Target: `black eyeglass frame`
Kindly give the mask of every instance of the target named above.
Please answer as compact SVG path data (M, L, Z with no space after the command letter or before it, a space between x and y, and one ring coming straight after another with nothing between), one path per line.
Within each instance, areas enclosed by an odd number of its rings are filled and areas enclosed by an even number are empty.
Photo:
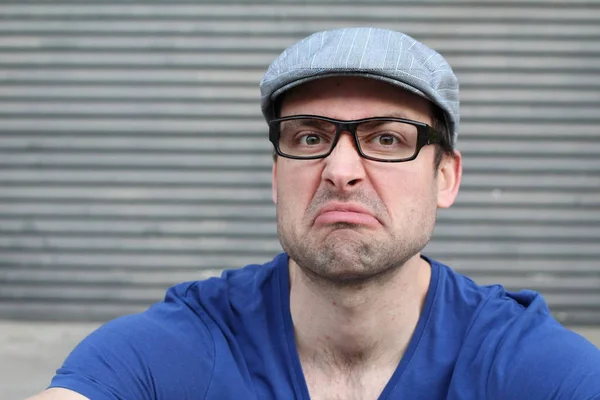
M379 162L405 162L415 160L423 147L427 145L441 143L443 139L441 133L429 125L421 122L407 119L391 117L373 117L355 120L341 120L315 115L296 115L276 118L268 122L269 128L269 139L278 155L286 158L302 160L306 160L326 158L330 155L337 144L341 133L345 131L351 134L357 149L360 156L366 159ZM417 127L417 141L415 151L411 157L399 159L385 159L369 156L363 153L356 132L358 125L368 121L399 122L409 124ZM325 121L334 124L336 129L330 150L325 154L314 156L294 156L282 152L279 146L280 126L280 122L298 119L305 119L310 118Z

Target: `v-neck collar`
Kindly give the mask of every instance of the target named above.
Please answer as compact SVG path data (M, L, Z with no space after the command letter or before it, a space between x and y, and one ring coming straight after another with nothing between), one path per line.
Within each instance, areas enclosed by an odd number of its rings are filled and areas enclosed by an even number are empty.
M289 266L289 256L283 252L278 258L276 272L279 277L277 288L281 307L281 319L285 344L288 355L288 364L296 397L300 399L310 400L308 389L300 361L296 344L290 306ZM400 381L404 372L408 367L418 348L429 321L438 285L440 275L439 270L439 265L426 257L421 257L431 265L431 275L430 282L424 305L415 330L405 352L392 376L379 396L379 400L387 399Z

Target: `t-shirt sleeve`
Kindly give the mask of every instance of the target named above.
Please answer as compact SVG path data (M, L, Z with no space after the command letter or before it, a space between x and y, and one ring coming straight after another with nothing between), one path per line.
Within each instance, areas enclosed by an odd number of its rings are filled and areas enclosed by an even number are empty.
M203 321L203 311L188 289L194 284L181 284L169 289L163 302L155 304L143 313L122 317L105 324L86 338L72 351L54 377L50 386L70 389L94 400L125 399L130 400L204 398L212 377L214 362L214 342Z
M600 399L600 350L580 335L566 329L548 315L545 304L532 305L515 324L498 345L487 383L488 399L506 399L521 398L530 400L545 399L574 399L583 400ZM542 302L541 297L534 302Z

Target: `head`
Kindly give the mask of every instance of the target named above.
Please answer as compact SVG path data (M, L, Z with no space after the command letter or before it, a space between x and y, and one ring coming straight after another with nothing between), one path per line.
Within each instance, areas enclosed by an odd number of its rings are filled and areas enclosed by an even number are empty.
M424 145L414 159L404 162L384 162L361 157L351 132L341 131L333 150L326 157L301 160L277 156L273 168L273 197L277 210L278 233L282 246L294 262L311 275L339 283L366 281L398 268L417 256L431 238L438 208L450 207L457 194L461 172L461 156L453 149L458 114L448 115L447 107L424 95L428 88L407 89L407 83L402 81L398 84L376 77L371 64L377 62L369 57L366 73L355 66L336 72L318 63L319 51L326 51L321 40L321 50L313 48L314 54L287 66L287 74L281 74L279 84L271 87L264 82L274 84L277 78L263 80L263 110L268 121L276 116L315 115L346 121L375 117L395 117L423 123L446 132L447 139L438 144ZM315 76L306 76L297 81L290 81L289 73L299 73L300 64L304 63L311 58L312 71L321 71ZM348 33L356 41L356 36L373 32L367 28ZM377 30L379 37L394 37L401 34ZM334 47L345 48L339 32L330 36L339 38ZM322 57L328 65L336 64L330 57ZM270 69L283 67L279 58ZM362 45L366 49L371 38ZM349 52L345 58L354 60ZM410 50L405 57L412 56Z

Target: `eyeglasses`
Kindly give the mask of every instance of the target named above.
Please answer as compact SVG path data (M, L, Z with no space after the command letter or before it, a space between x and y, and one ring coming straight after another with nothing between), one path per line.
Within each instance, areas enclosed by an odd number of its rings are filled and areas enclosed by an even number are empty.
M346 121L311 115L296 115L271 120L269 124L270 130L270 140L273 144L278 155L288 158L304 160L324 158L330 155L337 143L342 132L348 132L352 134L359 154L366 159L383 162L402 162L414 160L418 155L422 147L427 145L441 142L443 136L437 131L425 123L400 118L384 117L377 117Z

